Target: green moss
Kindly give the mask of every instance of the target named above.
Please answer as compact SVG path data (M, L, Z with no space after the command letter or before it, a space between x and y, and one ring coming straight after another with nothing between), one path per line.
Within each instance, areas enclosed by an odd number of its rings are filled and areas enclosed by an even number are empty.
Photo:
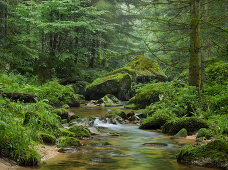
M129 63L128 66L129 67L132 69L136 70L137 74L140 74L138 73L145 75L160 75L166 77L163 71L158 64L151 59L147 58L143 56L137 56L134 60Z
M101 103L105 103L103 104L107 107L116 106L122 105L121 101L116 97L114 95L108 94L106 95L97 102Z
M68 116L68 110L61 108L57 109L56 109L52 111L53 114L57 114L61 119L68 119L69 114Z
M211 139L209 138L213 137L213 135L211 131L205 128L202 128L198 131L197 138L205 137L207 139Z
M182 128L175 136L174 134L174 138L178 138L185 137L188 135L187 132L188 131L184 128Z
M64 119L60 122L63 124L69 123L68 122L68 120L66 119Z
M207 144L200 146L192 146L190 145L183 148L181 150L178 154L177 157L178 162L189 164L197 165L202 166L212 167L221 168L226 168L228 164L228 141L227 141L223 139L217 139L213 141L212 141Z
M208 126L207 122L201 119L196 118L192 117L182 117L184 118L179 118L171 120L165 123L162 127L162 132L165 133L172 135L174 135L179 132L182 128L185 128L187 130L188 134L191 134L202 128L208 128Z
M91 135L89 131L82 126L80 126L74 125L76 126L71 126L69 129L69 131L74 133L74 137L81 138L86 137L90 137Z
M99 78L95 80L85 88L88 89L89 89L101 84L108 81L114 81L118 83L119 82L126 76L129 74L126 73L124 74L120 73L115 73L117 74L110 75L105 77Z
M138 109L140 108L144 108L152 103L154 103L160 100L159 96L163 95L165 91L165 90L169 89L169 85L170 84L161 82L159 83L153 83L149 84L144 87L140 89L134 97L130 99L129 104L135 104L135 105Z
M66 129L62 130L61 131L61 136L74 137L75 137L75 133L68 130L64 130Z
M129 109L136 109L140 107L140 106L135 105L134 103L130 104L126 104L124 107L124 108Z
M124 110L120 109L119 109L112 111L108 112L108 114L104 115L109 118L113 118L118 116L124 119L126 119L127 118L125 113Z
M149 117L142 121L142 122L139 128L144 129L160 129L162 125L163 125L169 120L172 118L171 114L168 113L163 111L164 110L158 110L157 112L150 117Z
M77 147L81 146L80 141L78 139L71 137L62 137L58 139L57 143L57 147Z
M56 139L55 136L45 133L40 133L38 136L39 140L44 143L47 144L55 145L54 144L56 143Z

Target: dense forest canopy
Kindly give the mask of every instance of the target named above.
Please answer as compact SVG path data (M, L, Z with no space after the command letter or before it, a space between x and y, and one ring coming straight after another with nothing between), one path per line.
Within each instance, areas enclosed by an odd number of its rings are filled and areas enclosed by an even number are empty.
M38 164L41 159L36 147L39 144L55 144L63 150L69 146L81 147L79 139L90 138L92 133L89 129L94 119L81 117L71 112L71 107L80 107L80 104L91 105L95 107L123 106L133 111L126 115L124 110L111 111L105 115L109 122L138 124L140 129L162 130L164 134L175 135L174 138L184 137L195 134L196 140L208 144L200 146L189 146L182 148L177 157L178 162L210 167L227 168L228 162L227 154L228 118L228 12L228 5L227 0L0 0L0 157L6 157L15 161L20 165L32 166ZM63 129L64 124L73 125L68 129ZM79 121L81 126L71 124L75 121ZM86 122L86 127L81 125Z

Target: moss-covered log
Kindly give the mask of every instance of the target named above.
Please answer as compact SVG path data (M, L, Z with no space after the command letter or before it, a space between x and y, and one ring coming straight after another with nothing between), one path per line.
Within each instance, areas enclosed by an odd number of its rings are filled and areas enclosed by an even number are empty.
M32 94L18 93L13 93L5 92L1 92L0 94L4 97L8 98L12 100L17 101L17 100L21 101L25 103L34 103L35 101L35 97L37 96Z

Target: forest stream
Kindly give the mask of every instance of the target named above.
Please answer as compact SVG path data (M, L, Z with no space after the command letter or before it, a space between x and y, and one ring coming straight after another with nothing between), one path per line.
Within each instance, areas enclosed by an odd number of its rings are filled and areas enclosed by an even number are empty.
M38 169L45 170L62 170L95 169L99 170L108 169L132 169L136 170L147 169L172 170L193 170L195 169L200 170L204 170L208 168L202 167L192 167L180 164L177 163L175 156L182 144L178 143L177 140L169 139L171 137L158 132L141 130L135 125L125 124L114 124L104 123L97 118L94 122L94 126L102 128L107 128L111 132L117 132L121 135L111 135L107 133L103 133L100 135L95 135L92 139L83 141L85 145L79 149L77 149L71 153L62 153L51 159L42 164ZM104 115L112 109L116 109L118 108L95 107L82 107L80 108L73 108L72 111L76 112L81 116L88 116L95 117ZM111 144L106 146L91 146L86 144L91 143L98 143L107 142ZM156 146L149 146L144 144L146 143L152 143L159 144Z

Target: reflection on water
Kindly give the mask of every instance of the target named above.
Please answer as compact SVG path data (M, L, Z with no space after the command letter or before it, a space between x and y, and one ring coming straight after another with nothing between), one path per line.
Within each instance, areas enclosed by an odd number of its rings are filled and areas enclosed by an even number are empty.
M102 142L106 141L112 144L111 146L104 146L100 147L92 146L85 146L81 148L78 152L71 154L60 154L56 157L48 161L39 168L42 170L78 170L82 169L95 170L106 170L115 169L120 170L124 169L133 170L183 170L181 169L190 170L204 170L207 168L194 167L190 167L178 164L176 161L175 155L180 147L176 143L168 137L160 133L149 131L140 130L137 126L129 125L117 125L105 124L97 120L95 122L95 126L102 126L114 130L121 132L121 136L111 136L98 136L94 137L93 141ZM97 116L106 114L109 108L88 108L84 107L73 111L80 115L91 116ZM151 142L159 142L168 144L168 146L144 146L143 143L148 143Z

